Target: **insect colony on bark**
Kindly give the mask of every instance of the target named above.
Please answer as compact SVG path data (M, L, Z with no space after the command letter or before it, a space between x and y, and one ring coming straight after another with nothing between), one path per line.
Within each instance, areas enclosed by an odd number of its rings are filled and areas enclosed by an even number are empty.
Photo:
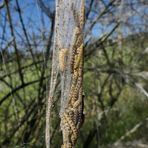
M71 70L72 78L71 82L71 86L68 98L68 104L64 112L61 116L61 127L63 135L63 143L62 148L71 148L75 145L78 135L79 130L84 116L83 113L83 105L84 107L83 97L82 81L83 81L82 75L83 71L82 72L83 64L83 47L84 49L83 41L83 37L82 32L84 21L84 6L82 6L82 9L80 17L76 16L75 15L75 19L77 19L78 26L76 26L73 32L73 36L72 43L71 52L73 53L70 53L70 49L65 48L61 48L59 51L59 68L62 74L65 71L66 67L65 68L66 57L70 55Z

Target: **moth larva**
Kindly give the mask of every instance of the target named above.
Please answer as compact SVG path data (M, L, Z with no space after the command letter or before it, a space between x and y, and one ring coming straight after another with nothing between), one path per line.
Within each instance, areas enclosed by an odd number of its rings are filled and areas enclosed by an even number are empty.
M77 58L76 56L76 61L74 67L76 69L79 67L80 61L83 57L83 44L81 44L81 46L77 49L78 51L79 52Z
M77 100L73 105L73 108L76 109L77 109L77 107L81 105L82 101L81 103L81 100Z
M68 50L67 48L62 48L61 50L60 48L59 55L59 67L62 72L64 71L65 67L65 57L67 56Z
M65 119L66 119L73 133L75 138L77 138L77 136L78 132L76 127L74 123L70 117L66 114L63 115L65 115Z

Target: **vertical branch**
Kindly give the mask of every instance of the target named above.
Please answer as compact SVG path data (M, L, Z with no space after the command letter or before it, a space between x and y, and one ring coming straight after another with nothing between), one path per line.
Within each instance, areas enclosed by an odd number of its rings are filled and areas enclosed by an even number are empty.
M16 55L16 58L18 67L19 75L23 86L24 82L24 79L23 74L21 69L21 65L20 61L18 48L16 42L16 40L13 27L11 15L8 3L8 0L5 0L6 7L7 11L8 19L9 19L9 23L10 27L11 35L13 38L14 47Z
M57 56L58 56L57 53L57 47L55 43L56 39L56 35L57 31L56 33L57 19L57 13L56 14L55 19L55 21L52 21L52 28L51 28L52 30L54 25L54 43L53 48L52 63L52 69L51 73L50 86L49 96L47 100L46 111L46 122L45 137L46 148L50 148L50 133L51 123L50 119L51 113L51 109L53 102L53 98L56 85L58 73L59 73L58 67L57 63L58 65ZM58 9L58 2L56 1L56 13L57 11ZM48 56L49 50L47 50L46 59L48 59ZM48 43L50 43L50 47L51 45L51 37L50 35L50 39ZM48 46L47 49L49 48ZM43 73L42 74L43 76Z
M34 63L36 68L37 71L38 69L35 59L31 46L28 35L26 29L22 16L21 10L20 7L18 0L16 0L17 11L18 11L20 22L21 23L23 32L27 42L29 49L30 52Z

